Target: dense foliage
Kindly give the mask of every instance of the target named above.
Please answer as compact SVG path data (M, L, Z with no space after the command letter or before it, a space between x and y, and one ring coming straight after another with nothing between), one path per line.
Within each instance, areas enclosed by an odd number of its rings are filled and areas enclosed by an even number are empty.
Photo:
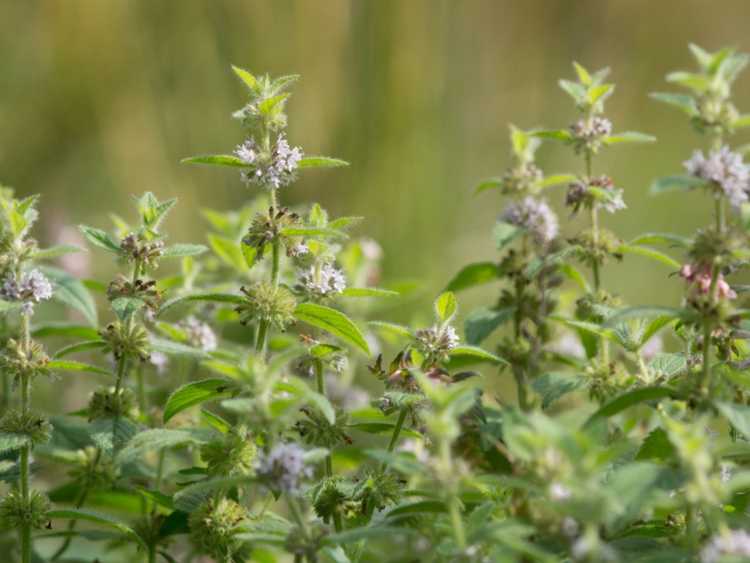
M45 263L80 249L68 246L40 249L30 233L37 218L35 197L18 199L9 188L0 192L0 257L3 351L0 479L7 484L0 506L0 542L13 561L335 561L740 561L750 559L750 472L747 317L739 275L749 259L750 169L743 163L743 148L728 145L732 133L750 123L733 105L730 87L749 59L729 49L709 53L692 45L699 70L669 74L668 79L689 92L652 95L684 111L709 146L684 162L685 173L654 181L654 193L699 190L712 202L714 220L691 237L649 232L626 242L604 227L606 214L626 211L625 191L597 165L596 155L619 144L654 142L645 133L616 132L603 110L614 89L606 69L593 74L575 63L576 81L559 82L579 112L568 129L511 129L512 163L504 175L481 182L476 192L498 191L509 200L492 232L499 252L498 260L471 263L458 272L435 300L432 324L409 327L388 322L382 303L397 303L409 287L378 288L380 248L373 240L353 236L360 217L331 217L318 205L290 209L282 204L284 193L305 169L346 166L340 159L306 155L287 141L286 106L296 75L272 79L233 68L249 98L234 115L245 134L232 153L187 158L188 163L233 167L255 197L244 208L228 212L205 210L207 245L168 242L163 223L176 202L147 193L135 200L135 214L114 217L113 231L81 226L93 252L112 257L121 273L111 281L79 280ZM686 282L679 306L627 306L603 287L601 272L610 260L625 260L640 269L646 260ZM34 387L60 385L74 374L91 374L105 381L74 413L49 417L32 409ZM535 154L545 140L566 146L581 158L580 172L546 175L535 163ZM542 193L564 185L566 207L590 215L590 227L567 235ZM463 338L455 328L460 291L492 282L501 287L495 301L466 314ZM488 379L513 377L518 399L512 406L486 392ZM39 312L50 299L64 304L74 318L51 323ZM54 488L43 492L35 488L34 472L54 470Z

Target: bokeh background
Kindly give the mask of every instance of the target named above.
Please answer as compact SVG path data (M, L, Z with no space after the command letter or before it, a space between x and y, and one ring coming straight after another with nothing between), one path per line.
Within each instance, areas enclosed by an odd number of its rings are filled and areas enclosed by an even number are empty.
M150 189L161 197L178 196L182 200L169 226L176 239L201 243L204 236L200 207L235 208L250 196L233 170L179 165L180 158L198 153L231 151L242 133L229 114L244 103L243 89L229 69L230 62L264 74L302 73L290 105L290 139L311 154L339 156L353 163L349 169L309 173L283 194L287 203L318 200L335 214L365 215L361 231L379 240L385 251L384 282L406 278L424 282L424 301L437 292L463 263L495 257L490 231L503 203L495 192L473 197L470 190L480 178L501 173L508 163L508 125L566 127L575 117L575 109L556 84L559 77L572 77L572 59L592 68L611 65L617 89L608 106L616 130L639 130L659 136L659 144L616 147L597 160L595 169L609 172L625 190L629 211L605 218L606 224L625 239L643 230L687 233L708 220L709 209L701 194L648 197L647 188L654 177L676 172L700 140L680 113L648 99L647 92L671 88L662 79L669 70L692 65L687 46L691 40L711 50L727 44L746 49L750 4L745 0L702 1L490 0L152 1L85 0L5 2L0 3L0 180L23 193L42 193L45 218L38 235L47 242L75 237L68 224L107 225L109 211L130 212L129 196ZM609 266L604 273L605 284L634 304L676 301L675 280L664 267L633 256L629 266ZM581 169L581 163L564 147L551 144L542 148L539 161L549 173ZM739 106L750 110L750 75L736 85ZM466 293L468 305L488 297L489 288ZM110 262L92 254L95 272L103 275ZM563 190L549 194L559 208ZM397 312L409 316L418 302ZM577 224L564 222L566 232L575 232Z

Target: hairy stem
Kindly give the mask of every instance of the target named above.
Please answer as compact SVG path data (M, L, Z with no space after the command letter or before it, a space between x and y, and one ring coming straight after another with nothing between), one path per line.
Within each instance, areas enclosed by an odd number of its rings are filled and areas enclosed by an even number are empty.
M30 502L30 462L31 444L22 447L20 454L20 490L25 505L28 506ZM22 563L31 563L32 557L32 547L31 528L29 524L24 523L20 530ZM31 392L30 383L30 378L28 374L24 374L21 378L21 409L24 414L28 413L30 409L30 396ZM28 314L22 313L21 318L21 325L22 347L24 355L28 355L30 350L30 319Z

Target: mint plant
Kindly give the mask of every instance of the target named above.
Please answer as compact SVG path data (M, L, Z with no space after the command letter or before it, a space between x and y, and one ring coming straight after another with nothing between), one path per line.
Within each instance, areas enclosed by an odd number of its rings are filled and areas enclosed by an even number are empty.
M625 241L606 227L609 214L626 211L628 181L609 177L596 156L629 143L654 143L654 136L616 129L604 109L614 90L606 69L593 73L574 63L576 81L559 81L576 106L568 128L510 128L511 162L503 175L480 182L477 193L498 191L504 200L491 233L499 255L462 267L435 300L427 321L396 325L386 317L401 293L379 286L380 245L355 233L362 217L333 217L317 203L286 206L287 194L309 169L347 166L341 159L310 155L295 145L285 109L297 76L270 78L232 67L248 100L233 116L243 132L226 153L189 157L184 163L228 168L248 199L232 211L202 209L206 242L174 243L168 236L168 216L178 202L146 193L134 200L134 214L112 215L113 227L80 226L93 256L113 258L114 279L80 281L47 263L79 247L40 248L32 237L37 197L17 198L9 188L0 189L0 373L3 383L0 422L0 543L10 561L281 562L468 561L742 561L750 558L748 320L741 275L748 261L750 169L744 162L746 147L729 144L750 119L735 107L731 88L749 58L729 48L713 53L691 45L698 71L669 73L667 79L689 93L657 93L652 97L682 110L705 143L683 162L683 173L655 180L652 193L696 191L687 197L712 199L713 216L692 236L650 232ZM684 281L685 292L666 305L629 305L607 288L607 263L624 260L630 269L650 265ZM34 411L34 386L64 386L66 378L85 375L102 381L70 411L61 404L48 414ZM547 174L536 161L541 150L570 150L576 170ZM468 289L492 284L499 288L490 302L462 315L458 297ZM571 216L584 213L582 229L558 217L551 203L558 185ZM515 398L496 391L495 380L513 385Z

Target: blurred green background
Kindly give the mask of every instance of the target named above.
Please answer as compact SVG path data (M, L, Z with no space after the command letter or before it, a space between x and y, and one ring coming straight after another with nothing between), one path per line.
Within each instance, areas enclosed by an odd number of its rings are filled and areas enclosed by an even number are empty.
M230 62L262 74L302 73L290 105L290 139L311 154L327 154L351 161L349 169L309 173L282 194L286 203L318 200L334 214L366 215L361 231L379 240L385 249L384 281L415 277L426 283L425 299L437 292L463 263L495 256L489 231L503 204L497 194L470 195L478 179L503 172L508 162L508 122L523 126L567 127L576 112L556 83L559 77L572 77L572 59L592 68L611 65L617 89L608 106L616 130L638 130L657 135L659 144L616 147L597 160L594 171L608 171L625 190L629 211L605 218L606 224L624 238L649 230L688 233L710 217L702 194L647 196L648 185L654 177L674 173L700 141L681 114L646 97L649 91L671 89L662 79L669 70L693 65L686 47L692 41L712 50L728 44L746 49L750 4L745 0L715 2L699 1L428 0L220 1L120 1L86 0L5 2L0 6L0 180L23 193L42 193L45 218L38 235L47 241L75 236L66 226L82 222L105 227L108 211L130 212L129 195L151 189L161 197L178 196L182 200L169 225L175 239L201 243L205 235L199 207L234 208L250 197L233 170L179 165L179 158L197 153L230 151L242 136L230 113L244 103L243 89L230 70ZM664 267L633 256L627 266L608 266L604 282L632 303L672 303L679 300L678 283ZM582 168L567 148L551 144L540 150L540 162L549 174ZM574 233L578 226L565 221L561 190L549 194L561 211L565 232ZM750 76L737 83L738 106L750 109L742 100L750 93ZM477 289L466 295L468 302L480 301L493 290ZM102 273L110 263L93 252L94 267Z

